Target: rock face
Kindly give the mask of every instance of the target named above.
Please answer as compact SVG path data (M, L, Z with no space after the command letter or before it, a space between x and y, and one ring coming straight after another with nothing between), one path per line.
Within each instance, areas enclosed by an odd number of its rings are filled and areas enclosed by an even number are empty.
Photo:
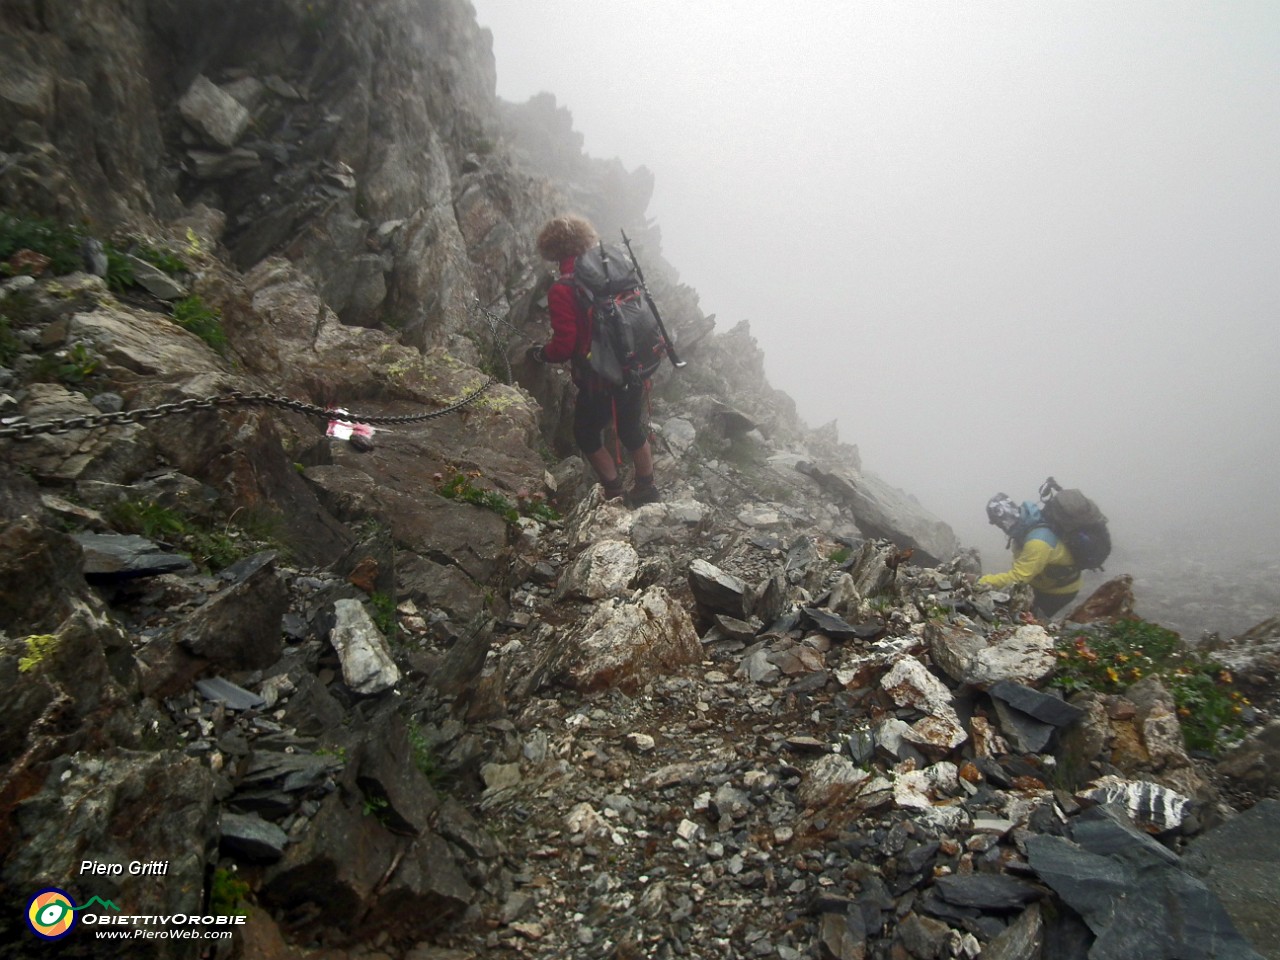
M44 955L23 919L30 894L47 885L147 914L251 914L227 955L429 958L527 953L560 957L701 956L910 960L1252 955L1275 946L1266 882L1275 766L1274 622L1221 654L1253 702L1237 702L1249 735L1210 771L1181 739L1183 691L1146 678L1118 694L1054 692L1063 627L1029 622L1024 597L975 592L954 534L908 496L879 482L831 424L812 431L764 377L764 358L745 321L722 333L662 256L659 230L645 217L653 175L585 156L567 111L545 94L519 106L496 102L490 40L465 0L186 2L44 4L14 0L0 18L0 234L61 237L48 251L14 250L0 286L0 873L0 954ZM656 375L651 401L661 502L632 511L602 498L574 449L568 372L522 361L524 346L546 336L546 273L532 239L550 214L583 211L607 234L626 226L688 367ZM1080 609L1093 621L1131 615L1133 584L1123 577ZM199 944L171 938L131 942L129 956L197 957ZM164 878L82 869L84 863L168 862ZM57 945L65 957L109 955L81 929ZM1216 870L1228 857L1261 878L1245 892ZM327 428L341 414L372 429L359 446Z
M959 544L949 527L904 494L871 474L823 467L815 464L798 464L797 469L813 478L837 499L849 505L864 536L871 538L888 538L903 547L919 551L921 564L935 565L953 558L959 550Z
M43 885L61 886L67 877L77 877L77 902L83 904L96 895L137 913L194 913L203 909L204 873L214 836L215 819L210 797L215 777L204 763L175 751L138 751L110 750L93 755L77 754L54 764L43 788L22 803L14 824L17 833L3 872L5 883L34 891ZM97 875L83 869L85 859L107 864L166 862L165 882L127 871Z
M1036 837L1028 844L1028 859L1034 871L1080 914L1097 938L1089 953L1090 958L1223 957L1257 960L1261 957L1238 932L1224 908L1204 885L1180 869L1177 856L1134 828L1124 818L1101 807L1077 820L1070 838ZM1189 922L1169 923L1171 913Z
M1280 956L1280 901L1274 881L1273 866L1280 853L1280 800L1263 800L1248 810L1190 844L1182 860L1183 868L1202 881L1217 895L1236 926L1268 960Z
M287 590L275 573L275 554L265 553L250 557L224 572L225 586L213 595L179 626L176 632L177 642L191 654L233 671L267 667L276 662L283 651L279 625L288 608Z

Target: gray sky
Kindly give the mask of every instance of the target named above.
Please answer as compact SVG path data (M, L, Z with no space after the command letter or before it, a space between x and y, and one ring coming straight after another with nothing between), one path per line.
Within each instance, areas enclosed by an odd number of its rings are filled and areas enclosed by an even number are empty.
M1167 1L906 3L805 0L473 0L480 24L493 30L500 97L519 103L545 89L569 110L590 154L652 169L657 183L649 213L662 227L665 253L723 332L745 317L765 353L769 381L792 396L812 427L837 418L842 439L860 446L865 468L913 494L994 562L1002 562L1003 538L985 524L984 501L997 490L1030 500L1046 475L1093 495L1112 519L1113 536L1134 542L1179 533L1193 553L1220 536L1235 538L1236 551L1276 553L1280 513L1275 476L1280 447L1280 3Z

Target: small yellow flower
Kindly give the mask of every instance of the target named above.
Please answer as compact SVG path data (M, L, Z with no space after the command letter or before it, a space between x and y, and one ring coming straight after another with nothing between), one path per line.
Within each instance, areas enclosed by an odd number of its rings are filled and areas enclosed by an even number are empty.
M1118 672L1112 667L1108 667L1106 670L1106 674L1111 682L1118 682L1119 678Z

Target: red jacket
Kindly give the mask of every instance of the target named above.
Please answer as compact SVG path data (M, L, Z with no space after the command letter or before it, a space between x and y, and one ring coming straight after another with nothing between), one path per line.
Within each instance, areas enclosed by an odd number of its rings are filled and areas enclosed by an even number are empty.
M560 363L575 357L584 358L590 353L590 324L585 310L578 300L577 291L573 284L574 258L568 258L560 263L561 278L553 283L548 293L548 305L553 336L544 346L544 356L549 363ZM576 376L579 364L574 364L574 372Z

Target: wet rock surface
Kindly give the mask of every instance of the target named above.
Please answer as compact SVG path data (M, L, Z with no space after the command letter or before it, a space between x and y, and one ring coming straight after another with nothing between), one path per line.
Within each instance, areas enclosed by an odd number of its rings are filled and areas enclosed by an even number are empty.
M1132 614L1133 579L1109 580L1069 623L1034 623L1025 591L974 591L975 565L943 522L869 473L832 425L811 431L767 379L748 323L720 333L662 258L655 227L638 235L652 283L690 367L657 374L650 408L662 501L634 511L600 498L572 449L566 372L525 368L449 415L379 426L375 444L358 449L294 406L233 404L4 442L0 495L0 947L15 958L33 954L22 901L44 884L154 912L246 911L228 956L453 960L482 956L1073 960L1086 957L1275 956L1276 620L1216 652L1250 695L1244 741L1214 759L1186 748L1174 693L1154 680L1063 697L1051 685L1072 627ZM644 223L652 176L583 156L566 113L545 96L520 107L494 103L491 56L467 3L394 0L364 9L269 0L226 22L209 10L160 1L126 14L93 0L71 18L18 7L0 26L25 59L0 65L1 199L42 215L114 224L182 254L186 270L117 296L103 278L101 243L78 271L0 280L15 339L1 372L3 414L43 421L260 391L397 419L450 410L497 369L479 300L512 330L511 357L545 332L543 269L530 245L541 221L573 205L605 228ZM171 321L167 299L190 291L221 310L227 353ZM83 858L169 861L169 882L81 876ZM194 66L171 90L153 84L155 50ZM184 959L200 949L176 942L137 948ZM69 383L40 372L80 356ZM107 955L70 938L63 956Z
M103 666L132 646L139 667L118 672L116 703L149 689L158 645L191 658L170 672L147 725L104 734L131 750L155 740L207 781L180 805L158 804L155 829L184 832L179 809L198 819L206 839L187 843L192 871L229 870L254 879L249 895L288 939L310 946L348 946L387 929L386 946L590 957L713 951L726 956L975 957L984 952L1033 958L1048 940L1079 943L1078 955L1255 955L1252 940L1269 938L1264 899L1225 895L1213 852L1179 858L1190 841L1265 847L1269 806L1260 805L1258 834L1240 816L1206 832L1231 812L1204 769L1186 793L1196 765L1161 718L1171 715L1161 687L1135 685L1125 703L1059 695L1042 685L1061 626L993 622L960 613L982 598L949 569L905 565L885 542L860 542L847 565L834 561L840 544L797 525L784 541L713 521L692 537L631 540L631 531L681 522L665 503L645 508L645 521L592 495L557 523L523 524L504 619L465 623L405 596L389 621L373 606L378 538L347 575L292 566L270 550L253 554L216 577L157 569L123 592L104 582L83 595L101 610L83 640L54 647L35 676L51 679L46 700L12 699L9 714L35 732L62 695L89 711L102 694L58 682L61 658L95 644ZM598 556L634 555L629 582L593 599L574 558ZM49 788L13 779L15 849L30 849ZM1115 723L1130 723L1141 745L1126 771L1114 749ZM1196 929L1169 928L1164 903L1202 918ZM102 754L123 771L149 753ZM1125 892L1124 909L1099 894L1110 885ZM101 789L119 796L126 782L107 778ZM123 639L102 630L110 620L125 626ZM12 876L35 866L16 856Z

